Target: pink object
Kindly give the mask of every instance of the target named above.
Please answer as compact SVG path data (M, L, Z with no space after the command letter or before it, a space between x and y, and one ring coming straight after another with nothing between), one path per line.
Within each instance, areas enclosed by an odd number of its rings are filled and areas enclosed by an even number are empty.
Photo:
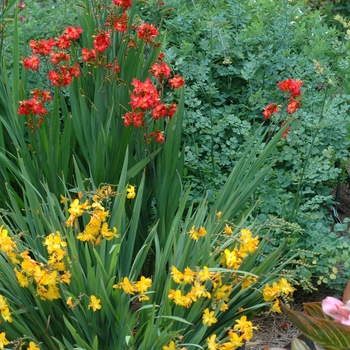
M325 313L335 319L335 321L345 325L350 326L350 300L343 302L333 297L326 297L322 302L322 308L324 312Z

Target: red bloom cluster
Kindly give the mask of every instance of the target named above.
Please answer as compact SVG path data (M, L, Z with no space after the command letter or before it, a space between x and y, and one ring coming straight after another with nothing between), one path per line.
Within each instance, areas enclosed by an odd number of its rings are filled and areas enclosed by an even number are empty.
M136 110L139 109L143 110L147 110L159 104L160 100L158 91L152 82L147 78L144 83L134 78L132 84L134 87L133 93L131 95L131 102L132 110Z
M36 127L38 128L44 120L44 116L48 113L44 105L45 102L51 102L52 99L49 91L43 91L36 88L32 93L33 97L28 100L20 101L19 109L18 110L18 114L25 115L29 117L35 117L39 117L38 122L37 120ZM27 124L32 130L34 129L33 122L32 118L29 118Z
M113 1L116 6L123 7L123 11L125 11L127 8L132 6L132 0L113 0Z
M150 73L161 82L163 81L164 77L167 78L169 77L171 72L171 68L163 61L159 62L161 63L155 62L151 67Z
M289 92L290 94L290 98L293 99L301 95L300 87L303 85L303 82L299 80L294 80L290 78L281 82L278 82L278 85L281 91L282 91L285 93Z
M100 33L94 36L93 45L94 49L98 52L101 53L107 50L107 49L111 44L110 37L111 33L107 31L101 31Z
M156 37L159 33L155 26L153 24L143 23L138 27L137 33L138 37L146 43L151 43L155 41Z
M77 64L74 66L60 66L57 70L53 70L49 71L48 76L54 86L66 86L70 85L71 82L73 77L77 78L81 75L79 63L75 63Z
M281 91L288 95L288 104L286 109L288 114L294 114L300 106L300 101L301 91L300 89L303 84L303 82L299 80L294 80L290 78L281 82L278 82L278 86ZM279 107L277 103L269 103L265 108L263 112L263 117L266 119L270 119L273 114L279 112ZM283 134L281 138L286 138L289 131L291 127L288 127ZM282 122L281 127L286 123Z

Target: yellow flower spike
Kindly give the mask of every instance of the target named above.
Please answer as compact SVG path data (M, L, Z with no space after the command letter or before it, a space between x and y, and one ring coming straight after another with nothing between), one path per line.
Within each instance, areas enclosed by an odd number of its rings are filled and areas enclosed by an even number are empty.
M129 185L127 189L127 196L125 196L129 199L131 199L135 198L136 194L135 190L136 186Z
M279 299L276 299L276 300L269 311L270 312L282 313L281 312L280 306L279 302Z
M6 338L6 334L5 332L1 332L0 335L0 350L4 350L4 345L8 345L9 343L9 342Z
M117 229L114 227L112 232L108 227L108 225L105 221L102 226L101 229L101 233L102 237L106 238L108 241L113 239L114 238L118 237L117 233Z
M37 346L36 345L32 340L29 344L29 347L27 347L27 350L39 350L41 349Z
M213 324L217 322L217 320L214 316L215 311L209 311L209 310L207 307L204 311L202 318L203 320L203 325L206 326L210 327Z
M18 284L23 288L29 286L29 282L28 277L23 274L15 268L14 270L16 275Z
M201 269L198 274L198 276L200 281L203 282L210 280L210 279L213 274L214 273L209 272L209 270L207 266L204 266L202 271Z
M67 299L66 304L67 304L69 308L74 309L75 305L74 307L73 301L71 296L70 295Z
M217 220L220 221L222 213L221 211L220 211L216 213Z
M96 298L96 296L92 295L90 297L90 302L88 306L88 309L92 308L94 312L100 309L101 309L101 305L100 304L101 300Z
M60 198L60 203L63 204L70 201L70 199L62 195L60 195L61 200Z

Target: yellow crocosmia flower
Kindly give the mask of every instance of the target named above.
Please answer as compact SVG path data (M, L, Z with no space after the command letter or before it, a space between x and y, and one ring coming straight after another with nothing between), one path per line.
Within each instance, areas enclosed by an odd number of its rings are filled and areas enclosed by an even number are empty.
M231 251L227 249L225 249L224 252L225 263L227 267L227 268L237 270L241 264L242 262L241 258L238 255L236 250Z
M71 281L70 278L71 278L71 274L69 270L66 270L60 277L60 281L64 283L69 285Z
M281 313L280 305L279 303L279 299L276 299L276 300L269 311L272 312Z
M213 297L219 301L227 297L227 296L230 291L230 290L229 286L225 285L223 285L219 287L214 291Z
M217 220L220 221L222 213L221 211L220 211L216 213Z
M209 310L207 307L204 311L202 318L203 320L203 325L205 326L209 326L209 327L213 324L217 322L217 320L214 316L215 311L209 311Z
M68 210L69 213L76 217L81 216L84 212L84 208L82 204L81 205L79 199L75 199L70 205L70 208Z
M204 237L207 233L206 229L205 228L201 226L198 231L198 235L201 237Z
M135 289L136 289L138 293L142 294L148 290L151 286L152 285L152 281L150 278L146 278L143 276L141 276L141 278L139 281L135 282Z
M224 229L223 232L225 234L232 234L233 232L232 228L227 224L226 224Z
M206 341L207 342L208 350L217 350L219 349L219 345L220 344L216 343L216 334L211 335L213 336L207 338Z
M1 295L0 296L0 310L1 310L7 307L7 305L6 298Z
M281 290L279 286L274 282L272 287L267 284L266 285L264 289L262 290L264 301L268 302L273 300L277 297L278 297Z
M37 264L37 263L35 260L31 259L29 255L29 251L25 251L20 254L23 260L21 264L21 267L24 272L29 276L32 276L35 272Z
M237 349L235 348L243 346L243 341L242 337L240 337L237 333L230 331L229 332L229 337L230 343L233 347L233 349ZM227 349L229 349L228 347Z
M188 284L193 283L194 280L196 275L196 272L192 270L188 267L186 267L183 274L183 282L184 284Z
M99 309L101 309L101 305L100 304L101 300L96 298L96 296L92 295L90 297L90 302L88 306L88 309L92 308L94 312L98 310Z
M8 307L3 308L5 309L1 309L1 315L6 322L10 322L11 324L12 320L11 313Z
M27 347L27 350L40 350L40 349L32 340L29 344L29 347Z
M8 345L9 343L9 342L6 338L6 334L5 332L1 332L0 335L0 350L4 350L4 345Z
M161 349L166 350L177 350L177 348L174 341L169 341L171 342L167 345L163 346L163 348Z
M196 240L196 242L199 238L199 235L197 231L195 230L195 226L192 226L191 230L189 232L191 239Z
M182 284L183 282L184 277L183 273L178 270L175 266L172 266L171 269L171 276L175 283Z
M113 231L110 231L109 227L108 229L108 224L106 222L102 224L101 231L101 235L108 240L108 241L114 239L112 238L118 237L117 232L117 230L114 226Z
M23 274L15 268L14 270L16 275L18 284L23 288L29 286L29 282L28 277Z
M59 289L54 285L49 285L45 296L47 299L51 301L56 299L60 299Z
M72 297L70 295L67 299L66 304L67 304L69 308L74 309L75 306L74 306Z
M200 283L196 281L195 281L192 287L190 292L195 298L199 298L203 296L207 296L207 292L206 291L205 286ZM210 293L209 294L210 296Z
M144 294L140 294L138 298L138 299L140 302L143 301L149 300L149 296L148 296Z
M220 311L224 312L228 310L228 306L227 303L223 303L220 308Z
M252 327L252 323L251 321L247 321L247 316L243 315L245 316L241 316L241 318L236 320L235 319L236 325L234 326L234 330L237 331L243 332L245 328L250 328Z
M90 241L90 242L94 242L95 238L95 235L90 232L86 232L86 229L83 233L79 233L76 238L81 241L85 242Z
M131 199L135 198L136 194L135 190L135 186L133 186L129 185L127 189L127 196L125 196L129 199Z
M212 275L212 274L209 270L207 266L205 266L204 265L203 270L199 271L198 275L201 282L204 282L210 280L210 279Z
M134 283L131 283L127 277L124 277L123 282L119 282L118 284L113 285L113 288L119 288L123 289L123 291L127 294L131 294L131 295L135 294L136 290L133 284Z
M41 284L44 285L54 285L58 283L58 273L55 269L54 271L45 273L45 274L40 281Z
M55 252L59 252L59 254L64 254L62 247L66 247L67 245L67 243L63 241L62 240L61 236L59 231L55 232L57 233L52 233L48 236L47 236L43 245L48 247L47 248L48 254L52 254Z
M281 290L282 293L286 295L293 294L294 290L294 289L290 284L285 278L281 278L279 282L279 286Z

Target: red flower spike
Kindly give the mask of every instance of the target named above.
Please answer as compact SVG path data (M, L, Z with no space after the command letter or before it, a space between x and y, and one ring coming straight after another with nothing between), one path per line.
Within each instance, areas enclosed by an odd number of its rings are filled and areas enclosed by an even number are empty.
M119 32L122 33L126 32L128 28L129 15L125 12L123 12L120 17L114 19L113 26L112 24L113 29L114 29Z
M278 113L279 111L278 105L275 103L269 103L264 110L263 115L264 118L266 119L270 119L271 115L275 113Z
M74 26L70 26L66 28L64 32L64 35L67 35L69 39L74 40L79 39L80 35L83 31L79 25L76 29Z
M168 115L169 112L167 107L163 104L157 104L153 109L151 114L152 118L156 120L157 119L163 118Z
M171 72L171 68L164 62L162 61L161 63L155 62L151 67L150 73L161 82L163 81L164 77L167 78L169 77Z
M158 143L163 143L165 142L164 133L163 131L156 131L154 132L149 134L150 137L155 137L156 139L155 141Z
M155 26L152 24L150 24L144 23L140 25L137 31L137 33L138 37L146 43L151 43L155 41L156 37L159 33Z
M132 0L113 0L113 1L116 6L123 7L123 10L124 12L127 8L132 7Z

